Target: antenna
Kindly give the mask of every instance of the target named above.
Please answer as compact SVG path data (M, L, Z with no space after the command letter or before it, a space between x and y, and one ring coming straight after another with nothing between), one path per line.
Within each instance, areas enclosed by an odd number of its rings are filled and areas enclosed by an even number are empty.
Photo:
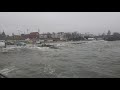
M40 33L40 29L38 27L38 33Z
M18 30L18 34L20 35L20 30Z
M30 29L27 29L27 35L29 30Z
M27 35L28 33L28 28L27 30Z
M24 33L25 35L25 30Z

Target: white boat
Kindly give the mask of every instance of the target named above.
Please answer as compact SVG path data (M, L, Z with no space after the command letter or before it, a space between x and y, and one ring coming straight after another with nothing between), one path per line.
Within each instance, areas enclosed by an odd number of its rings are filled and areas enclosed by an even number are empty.
M6 46L5 41L4 40L0 40L0 48L5 48Z
M8 52L8 50L6 50L6 45L5 40L0 40L0 52L5 53L3 52Z
M92 41L96 39L94 38L88 38L88 41Z

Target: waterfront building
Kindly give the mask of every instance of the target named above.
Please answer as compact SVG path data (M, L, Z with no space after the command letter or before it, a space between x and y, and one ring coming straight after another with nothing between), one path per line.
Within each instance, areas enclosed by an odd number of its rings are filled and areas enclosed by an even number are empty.
M29 38L32 39L39 39L39 33L37 32L32 32L29 34Z

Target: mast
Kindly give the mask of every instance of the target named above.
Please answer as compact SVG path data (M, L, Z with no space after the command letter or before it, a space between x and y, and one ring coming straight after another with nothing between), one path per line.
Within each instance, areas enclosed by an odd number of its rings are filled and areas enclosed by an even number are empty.
M38 27L39 39L40 37L40 29Z

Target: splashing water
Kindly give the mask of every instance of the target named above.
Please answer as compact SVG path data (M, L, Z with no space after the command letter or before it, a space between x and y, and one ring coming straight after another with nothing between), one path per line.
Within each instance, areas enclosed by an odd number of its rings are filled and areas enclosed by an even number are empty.
M112 78L115 77L120 77L120 41L106 42L108 41L87 41L83 43L82 44L82 41L78 42L70 42L60 43L56 43L54 44L60 48L61 49L57 49L43 48L34 46L34 47L30 46L22 47L10 47L8 51L8 53L0 53L0 72L8 76L9 77L19 78L20 77L25 78L23 77L37 78L35 77L46 78L57 78L55 77L64 78L73 78L71 77L78 78L85 78L83 77L90 78L99 78L103 77L104 78L108 77ZM76 44L71 44L73 43L78 43Z

